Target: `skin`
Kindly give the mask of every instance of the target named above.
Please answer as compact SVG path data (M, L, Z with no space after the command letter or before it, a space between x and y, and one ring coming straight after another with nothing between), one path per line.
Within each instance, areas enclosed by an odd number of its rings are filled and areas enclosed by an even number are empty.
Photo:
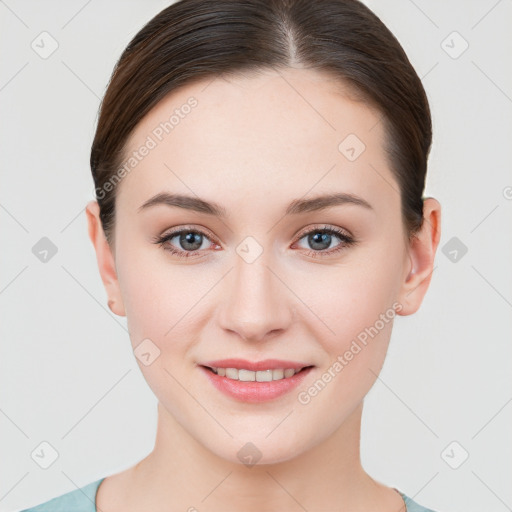
M130 152L140 147L155 127L194 95L199 104L117 185L115 244L110 248L100 225L96 200L86 205L89 235L95 248L100 274L114 313L126 317L133 349L147 337L160 349L160 355L148 367L137 360L143 375L158 399L158 427L154 450L135 466L105 479L97 494L97 507L109 512L139 510L258 511L405 511L400 495L367 474L361 465L359 449L363 399L373 385L384 363L393 324L390 320L307 405L298 402L298 392L307 390L350 346L357 336L398 302L401 316L413 314L420 306L429 285L440 234L440 204L433 198L424 199L424 228L408 243L401 215L399 190L383 149L384 134L380 114L363 103L353 101L341 84L309 69L288 69L198 82L170 93L138 124L129 141ZM197 365L204 361L239 356L254 361L270 358L287 359L316 365L299 388L277 399L254 405L229 398L212 386ZM138 208L153 195L164 191L195 196L221 204L228 212L226 219L160 204L139 212ZM373 209L347 204L298 215L283 215L292 200L333 192L349 192L365 199ZM181 227L199 229L206 234L195 257L178 258L151 239ZM319 225L347 230L358 242L329 255L342 241L334 235L319 251L325 255L311 256L315 249L304 234ZM351 132L363 141L367 149L352 163L337 149L341 141ZM264 252L249 264L235 250L247 236L254 236ZM249 468L240 461L236 453L249 441L263 454L257 464ZM187 248L175 236L171 246L185 252Z

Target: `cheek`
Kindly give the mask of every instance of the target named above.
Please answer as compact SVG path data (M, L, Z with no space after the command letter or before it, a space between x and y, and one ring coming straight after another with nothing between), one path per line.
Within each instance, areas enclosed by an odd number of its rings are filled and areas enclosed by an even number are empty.
M186 270L184 266L156 263L155 255L141 250L138 254L131 253L129 257L118 259L118 276L126 312L129 335L136 359L144 378L159 401L165 403L167 408L177 417L189 406L180 383L186 385L188 376L184 370L187 366L188 352L195 337L194 312L194 305L206 291L201 284L190 280L192 270ZM138 356L144 352L149 352L154 359L146 365L143 358Z
M358 264L353 266L349 265L330 276L324 287L324 293L318 298L325 320L335 333L334 337L339 337L343 339L354 336L366 327L374 324L381 314L386 312L392 305L397 294L400 274L399 265L393 262L388 265L379 263L376 259L366 262L361 258Z
M375 379L383 364L388 347L397 307L396 297L399 289L402 267L397 243L395 250L391 247L387 252L373 248L358 253L356 258L345 266L333 269L322 279L324 292L311 299L311 310L318 311L322 322L315 334L316 339L322 343L324 351L328 354L327 368L340 358L343 369L338 365L332 372L343 377L335 380L342 382L348 380L354 385L367 390Z
M193 298L193 291L187 286L186 279L179 267L174 267L170 265L162 265L155 261L155 257L151 255L151 251L133 250L129 252L121 252L117 262L117 272L126 314L128 327L132 344L135 348L144 339L148 338L154 341L161 350L168 346L167 340L171 339L184 323L178 320L185 315L190 306L186 307Z
M298 401L305 406L303 412L328 419L325 425L326 431L333 430L340 424L361 401L371 388L380 372L386 356L395 315L393 291L395 271L382 272L382 267L363 264L359 270L356 266L347 266L346 270L338 272L336 279L326 280L326 293L317 296L316 306L311 309L322 311L321 320L314 335L327 355L314 382L299 390Z

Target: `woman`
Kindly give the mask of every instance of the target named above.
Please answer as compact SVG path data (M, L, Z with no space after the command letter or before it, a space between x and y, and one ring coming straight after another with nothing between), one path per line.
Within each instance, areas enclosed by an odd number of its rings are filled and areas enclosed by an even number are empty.
M429 511L401 491L374 480L361 466L359 450L362 405L384 362L395 316L416 313L429 285L440 234L440 205L434 198L422 198L432 134L428 102L422 84L397 40L371 11L357 0L215 0L182 0L163 10L140 30L121 56L104 97L90 157L97 199L87 205L88 226L111 311L127 319L132 346L143 375L158 399L158 426L154 450L135 466L28 510L153 511L168 510L403 511Z

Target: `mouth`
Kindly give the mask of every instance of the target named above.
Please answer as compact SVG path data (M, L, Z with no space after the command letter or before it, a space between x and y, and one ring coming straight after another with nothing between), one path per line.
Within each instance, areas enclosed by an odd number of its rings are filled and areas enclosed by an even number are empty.
M221 367L211 367L201 365L206 369L220 377L224 377L228 379L246 382L269 382L292 378L295 375L307 369L313 368L313 365L305 366L299 369L289 368L279 368L259 370L255 371L243 368Z
M257 403L269 401L289 393L302 383L308 374L314 370L315 366L297 362L278 360L267 360L256 362L238 359L221 360L213 361L198 365L211 384L225 395L238 401Z

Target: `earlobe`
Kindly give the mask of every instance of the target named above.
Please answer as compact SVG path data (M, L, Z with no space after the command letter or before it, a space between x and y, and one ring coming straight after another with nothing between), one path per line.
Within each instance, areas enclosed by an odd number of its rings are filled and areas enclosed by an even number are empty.
M408 255L410 263L408 272L404 276L399 299L403 307L399 314L406 316L414 313L419 309L430 283L434 266L434 261L436 252L440 239L440 228L441 206L439 202L433 198L424 198L423 212L424 218L423 225L419 232L414 236L410 243L408 250Z
M97 201L90 201L86 207L86 211L89 237L95 249L97 262L101 278L107 294L109 307L114 313L120 316L126 316L119 285L115 264L115 260L110 247L105 236L99 215L99 206Z

